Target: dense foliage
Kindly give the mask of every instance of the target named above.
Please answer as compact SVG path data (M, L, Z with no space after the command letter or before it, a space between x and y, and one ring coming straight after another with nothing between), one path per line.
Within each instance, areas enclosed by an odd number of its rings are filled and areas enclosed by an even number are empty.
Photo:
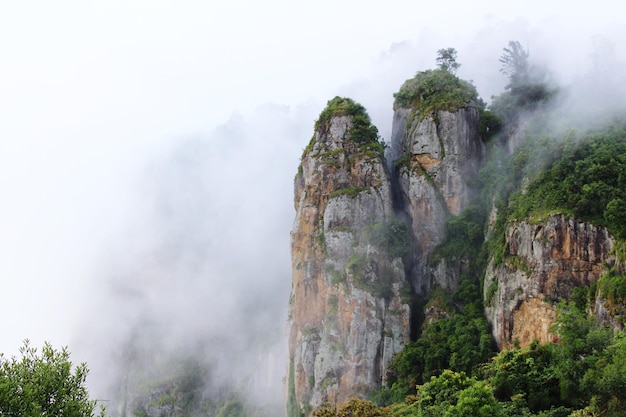
M344 404L338 407L329 403L324 403L312 413L313 417L391 417L389 410L377 407L373 402L354 398L353 398Z
M452 73L445 69L439 68L440 69L422 71L417 73L415 77L404 82L399 91L394 94L394 108L407 107L413 107L418 109L422 115L428 114L442 110L454 111L466 106L469 102L478 102L478 95L474 86L468 82L460 79Z
M378 130L371 122L370 118L363 106L349 98L344 98L338 96L328 101L326 108L321 113L318 119L315 123L315 131L327 131L330 127L330 122L333 117L346 116L351 116L351 126L349 132L352 141L358 143L369 143L378 141Z
M626 130L624 126L615 126L603 132L592 133L583 137L567 136L560 142L555 142L548 148L542 148L554 161L547 169L541 172L524 193L514 194L512 218L526 218L538 213L560 210L572 214L578 218L599 225L605 225L613 234L626 239Z
M561 343L532 343L529 347L504 350L483 365L470 377L464 372L445 370L419 383L415 394L406 396L390 405L373 408L371 403L367 402L367 411L362 414L344 414L352 416L432 417L439 416L504 416L515 417L618 416L626 416L626 338L622 332L616 333L606 327L598 326L585 310L572 303L563 303L560 307L555 330L561 338ZM316 411L318 417L335 416L338 408L327 405Z
M493 344L487 321L480 315L470 316L458 313L446 318L438 320L428 325L420 338L407 344L400 354L396 355L389 365L390 371L388 375L388 387L382 389L374 395L373 399L380 404L387 404L401 401L408 395L415 394L417 385L429 380L432 376L437 375L444 369L449 369L468 373L472 373L477 365L488 360L493 355Z
M44 416L67 417L90 417L96 414L97 402L90 399L85 383L88 372L86 364L74 366L70 360L70 354L66 347L59 351L55 349L49 344L45 343L40 353L26 341L19 350L21 357L8 359L0 354L0 416L14 416L33 417ZM99 415L104 417L104 409L101 409Z

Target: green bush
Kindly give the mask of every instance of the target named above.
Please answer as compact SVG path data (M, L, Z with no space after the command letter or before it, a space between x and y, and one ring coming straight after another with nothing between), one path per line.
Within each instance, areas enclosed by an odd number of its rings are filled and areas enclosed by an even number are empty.
M446 369L458 372L472 373L477 365L486 361L493 355L494 347L488 322L482 317L471 317L461 314L454 314L453 316L435 321L428 326L420 338L407 344L403 350L393 358L389 365L388 382L388 389L392 390L391 398L396 398L416 393L415 387Z
M625 315L626 311L626 275L620 275L610 271L602 276L597 282L597 286L600 293L600 296L606 300L606 306L610 313L615 317L623 324L625 323L626 319Z
M67 348L56 350L47 341L40 351L30 346L30 342L25 340L23 346L19 348L20 357L6 358L0 353L0 416L50 416L67 417L71 416L90 417L97 415L101 417L105 417L105 411L101 408L100 412L96 413L97 401L90 399L86 384L88 369L85 363L74 365L70 360L70 354Z
M501 401L508 401L514 396L520 394L524 396L526 406L533 412L548 409L553 406L560 404L560 391L559 382L553 364L556 360L556 354L551 345L545 345L533 344L530 348L526 348L502 351L487 365L483 369L484 375L490 382L494 388L494 395Z
M435 113L441 110L454 111L467 106L471 101L478 102L478 95L476 89L471 83L462 80L450 72L442 69L435 69L418 72L415 77L404 82L399 91L394 94L394 108L407 107L414 107L419 111L422 117L426 114Z
M484 240L485 233L484 228L486 219L486 215L485 211L475 204L465 209L461 215L458 216L450 215L446 221L446 232L444 242L436 248L433 254L434 261L442 257L448 258L477 257Z
M351 126L349 132L350 138L353 142L365 144L365 143L378 142L378 130L371 122L370 118L363 106L348 98L337 96L328 102L326 107L321 113L315 124L315 131L328 131L332 117L342 116L351 116Z

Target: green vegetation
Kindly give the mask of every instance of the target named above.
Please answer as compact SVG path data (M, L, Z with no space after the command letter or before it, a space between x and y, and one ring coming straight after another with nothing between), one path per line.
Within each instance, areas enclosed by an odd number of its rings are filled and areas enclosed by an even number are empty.
M395 276L394 270L383 262L379 263L365 255L357 255L353 252L347 264L347 269L349 270L352 284L357 288L367 292L377 297L389 300L393 294L392 291L392 286Z
M407 344L401 353L395 356L389 366L388 386L382 389L374 395L375 401L381 404L387 404L401 401L408 395L415 394L416 386L426 381L432 376L439 374L442 370L447 369L462 372L472 373L477 365L486 361L492 356L494 348L487 321L482 317L468 317L462 314L455 314L450 317L438 320L428 325L420 338Z
M167 375L161 378L153 380L148 383L151 399L148 405L152 407L178 409L186 413L192 413L193 411L201 408L202 395L205 387L205 376L208 370L197 361L190 358L176 359L170 361L167 366Z
M341 196L347 196L351 198L355 198L358 195L363 192L369 192L371 187L361 187L351 186L349 187L341 188L336 190L332 192L328 195L329 198L333 198Z
M330 126L330 122L333 117L344 116L351 116L351 126L348 132L352 141L356 143L365 144L373 142L378 142L378 129L373 125L364 107L350 99L337 96L328 102L326 108L323 110L315 124L315 130L324 132L329 130Z
M350 143L356 145L355 154L378 158L382 157L385 146L383 142L379 141L378 129L371 123L371 119L363 106L351 99L337 96L327 102L327 105L318 118L315 123L315 132L328 133L331 121L333 117L350 116L350 124L347 132ZM345 149L336 149L329 151L323 152L319 155L323 158L325 163L333 164L337 162L335 158L339 153L345 152ZM317 133L310 140L302 154L301 159L311 152L315 145L317 138Z
M428 114L433 114L441 110L454 111L466 106L471 102L478 102L478 95L474 86L468 82L462 80L447 70L441 68L439 69L422 71L417 73L415 77L404 82L399 91L394 94L394 108L407 107L415 107L419 112L421 118Z
M295 388L295 378L294 361L292 358L289 363L288 374L288 380L287 403L287 417L300 417L301 414L299 405L297 404Z
M490 107L493 112L499 116L510 131L518 124L519 117L523 113L536 110L548 102L556 93L556 89L549 87L547 80L548 72L544 69L531 65L528 59L530 54L516 41L509 41L509 48L503 48L503 53L499 61L502 65L501 72L509 77L509 83L506 87L507 91L498 96L494 97Z
M439 49L437 52L437 57L436 62L439 68L448 72L455 73L461 65L461 64L456 61L457 56L457 52L455 48L447 48L443 49Z
M605 301L605 306L613 317L623 326L626 322L626 275L617 274L612 268L598 280L597 287L601 296Z
M345 272L346 271L337 271L333 265L331 264L326 264L325 267L325 273L331 277L331 283L336 286L343 284L347 281L347 276Z
M346 267L350 274L352 284L357 288L366 291L375 296L388 300L393 296L392 285L398 277L397 266L394 266L394 259L404 257L410 254L411 248L411 240L405 223L397 219L393 219L383 222L376 222L369 225L362 230L357 242L361 241L377 248L376 255L352 252Z
M351 398L348 402L338 407L329 403L323 403L320 407L313 411L312 417L391 417L389 410L379 408L373 403L369 401L355 398Z
M251 414L246 411L245 404L236 396L230 396L223 404L218 410L217 417L238 417L247 416Z
M370 404L366 414L346 414L355 416L368 415L389 415L395 417L476 416L552 417L581 416L626 416L626 338L622 332L617 333L596 324L592 317L572 303L561 303L555 328L561 339L561 343L533 343L528 347L502 351L491 360L474 369L473 377L462 371L443 370L421 381L414 392L401 398L392 398L392 405L379 405L377 413ZM343 414L313 414L317 416L334 416Z
M437 247L433 254L433 261L435 262L442 258L454 259L455 258L475 258L479 256L481 247L484 241L485 233L484 228L486 217L486 212L477 205L471 205L458 216L450 215L446 222L446 234L443 244Z
M499 133L501 132L503 126L502 119L493 112L489 110L482 110L480 113L480 133L482 138L484 142L488 142L490 140Z
M26 339L23 345L19 350L21 358L13 357L9 359L0 354L0 415L33 417L42 416L69 417L94 417L97 406L97 400L91 400L85 384L88 371L86 364L74 366L70 360L70 354L67 348L63 348L59 351L53 348L49 343L45 343L39 354ZM104 410L101 406L98 416L104 416Z
M511 198L511 214L508 219L525 219L545 213L562 212L576 216L580 220L588 221L596 225L604 225L616 236L626 240L626 126L615 126L605 131L593 133L581 137L567 136L554 142L546 148L536 147L532 152L546 152L549 166L534 176L526 191L513 194Z
M370 225L363 230L363 236L366 241L371 244L390 254L392 258L403 257L408 255L411 250L411 243L409 234L405 222L396 219L387 221L374 223Z
M422 327L420 338L408 344L388 365L387 385L371 396L377 403L383 405L400 402L408 395L416 395L416 386L425 382L445 369L474 375L478 365L487 361L494 353L495 345L491 335L489 325L484 316L479 286L475 279L464 277L455 294L451 296L438 287L432 289L426 307L432 306L447 313L448 317L439 319Z

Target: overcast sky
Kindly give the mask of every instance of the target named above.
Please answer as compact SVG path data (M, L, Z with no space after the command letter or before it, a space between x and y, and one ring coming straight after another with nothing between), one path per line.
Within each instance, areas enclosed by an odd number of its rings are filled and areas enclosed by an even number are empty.
M270 322L283 327L290 287L289 234L294 215L292 182L301 152L311 136L313 123L326 101L336 95L348 95L365 105L384 137L390 136L392 93L418 70L432 68L438 48L456 47L461 77L473 80L484 99L500 92L507 81L499 72L498 58L509 40L519 40L564 83L590 68L593 45L609 45L619 59L624 59L623 9L616 1L458 1L438 2L391 0L384 2L342 1L164 1L158 0L58 1L0 0L0 352L15 353L24 338L87 350L83 337L102 337L123 324L147 316L193 322L188 331L231 325L249 326L250 314L258 319L260 328ZM244 305L248 315L236 319L215 314ZM98 328L101 333L91 333L85 328Z

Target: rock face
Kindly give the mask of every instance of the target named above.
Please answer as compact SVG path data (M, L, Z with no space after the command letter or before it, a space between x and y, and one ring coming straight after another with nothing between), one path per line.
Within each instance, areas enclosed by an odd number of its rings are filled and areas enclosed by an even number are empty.
M544 342L556 340L549 330L555 318L555 302L571 296L574 288L588 285L598 280L603 272L606 264L616 261L610 254L614 241L605 228L579 222L563 215L553 215L540 225L523 222L508 225L506 231L506 255L498 265L492 258L487 269L484 284L485 312L492 326L493 335L501 349L508 347L515 341L526 347L534 339Z
M406 275L400 251L394 249L393 235L385 232L395 227L401 229L402 224L395 220L389 176L382 156L353 138L353 118L349 116L331 117L329 124L315 131L315 136L302 159L301 170L295 179L295 199L296 217L291 237L293 276L290 315L288 389L289 414L309 413L311 409L325 401L340 403L360 393L364 394L380 385L386 373L385 366L395 353L400 351L409 338L409 307L406 301Z
M479 113L475 107L470 105L455 112L441 111L424 116L416 108L400 108L395 111L392 137L391 154L394 159L404 207L411 221L413 235L415 244L412 283L417 293L426 293L432 284L436 284L445 289L454 289L458 282L458 268L452 268L444 262L434 268L428 267L428 258L434 248L442 242L445 232L445 221L449 214L459 215L468 205L473 194L468 182L476 176L484 154L484 147L479 136Z
M412 285L417 292L427 292L434 283L445 289L453 289L458 283L460 263L443 260L433 267L428 264L429 255L444 237L446 217L451 213L458 214L469 204L471 193L468 183L476 174L484 152L478 132L479 121L478 110L471 105L455 112L439 111L422 118L416 108L400 108L395 111L390 156L396 163L396 176L392 177L383 157L353 135L355 120L352 116L336 115L326 124L320 124L301 161L301 167L295 181L295 202L296 216L291 237L293 278L290 317L288 392L288 416L305 414L323 402L341 403L353 396L363 396L384 382L387 362L410 340L410 313L408 304Z

